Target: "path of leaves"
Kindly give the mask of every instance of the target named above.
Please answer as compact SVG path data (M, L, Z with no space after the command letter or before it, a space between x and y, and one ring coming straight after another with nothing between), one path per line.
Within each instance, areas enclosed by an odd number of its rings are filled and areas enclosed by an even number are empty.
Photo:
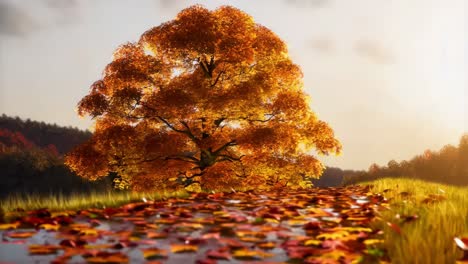
M333 188L263 193L241 193L193 194L190 198L133 203L117 208L95 209L61 212L50 212L44 209L30 212L10 224L0 224L2 239L1 247L11 246L13 250L21 250L24 256L38 263L132 263L206 263L245 262L280 263L284 262L301 263L372 263L387 260L385 251L381 250L382 232L369 227L386 200L381 195L370 193L368 187L355 186L343 188Z

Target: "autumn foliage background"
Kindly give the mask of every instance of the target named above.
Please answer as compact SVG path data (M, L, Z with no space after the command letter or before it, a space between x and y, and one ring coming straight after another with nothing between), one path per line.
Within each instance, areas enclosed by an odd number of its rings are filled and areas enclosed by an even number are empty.
M253 18L238 9L226 6L210 11L201 6L193 6L180 12L175 19L145 32L137 43L126 43L115 51L113 61L105 68L103 78L92 85L90 93L79 102L78 110L81 115L90 115L95 121L95 131L92 138L72 151L66 158L66 164L79 175L92 180L114 173L129 184L132 189L140 191L161 188L193 187L206 190L235 188L306 187L311 185L311 179L320 176L324 168L311 151L321 154L340 153L341 146L330 127L313 113L303 90L301 69L289 59L285 44L270 30L254 22Z

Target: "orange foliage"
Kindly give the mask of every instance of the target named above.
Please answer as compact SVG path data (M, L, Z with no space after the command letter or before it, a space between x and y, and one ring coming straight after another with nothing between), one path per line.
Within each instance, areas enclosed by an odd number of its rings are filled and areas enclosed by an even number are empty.
M198 5L182 10L175 19L145 32L138 43L128 43L118 48L111 63L105 69L103 78L92 85L89 95L85 96L78 105L79 115L90 115L96 122L93 138L67 155L66 163L81 176L93 179L115 172L130 181L134 190L146 190L196 185L204 189L224 189L232 187L278 186L303 187L310 185L310 178L319 176L323 169L322 164L311 155L311 150L321 154L340 153L341 146L327 123L319 120L309 107L307 96L303 92L302 73L299 67L290 60L285 43L270 30L254 22L252 17L233 7L224 6L212 11Z

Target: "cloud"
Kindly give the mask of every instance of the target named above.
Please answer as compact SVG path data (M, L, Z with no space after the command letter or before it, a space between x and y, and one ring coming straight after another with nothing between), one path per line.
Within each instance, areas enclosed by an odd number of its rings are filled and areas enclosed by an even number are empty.
M74 8L78 6L78 1L76 0L45 0L45 3L48 7L61 9Z
M319 53L328 54L332 53L334 51L335 47L333 41L328 38L323 37L320 37L310 40L309 45L310 48Z
M157 5L163 9L180 9L183 7L187 7L187 1L183 0L156 0Z
M72 24L78 21L80 16L79 11L79 2L76 0L44 0L44 3L49 9L52 13L56 24L60 25L65 24Z
M33 2L35 5L28 4L27 2L18 2L18 4L6 1L0 2L0 35L6 35L20 37L24 37L40 29L62 25L72 24L79 20L79 2L75 0L44 0L39 2Z
M286 4L292 5L301 8L321 8L327 6L331 3L331 0L285 0Z
M4 2L0 2L0 34L4 35L17 36L21 37L26 35L35 30L37 27L36 21L23 10L16 6L10 3Z
M354 45L354 50L358 56L369 60L375 63L382 64L390 64L394 63L395 59L394 54L380 43L376 41L366 40L367 39L362 39L357 41Z

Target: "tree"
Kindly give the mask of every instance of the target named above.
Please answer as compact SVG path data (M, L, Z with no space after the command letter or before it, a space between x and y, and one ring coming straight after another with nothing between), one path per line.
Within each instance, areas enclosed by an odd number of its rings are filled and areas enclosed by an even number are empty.
M198 5L182 10L174 20L164 23L145 32L137 43L128 43L118 48L114 54L113 61L105 68L102 79L95 82L90 89L90 93L78 103L79 115L90 115L95 121L95 132L90 140L76 148L66 156L66 164L81 176L93 180L112 172L127 180L135 191L196 185L204 189L218 189L248 186L305 186L322 173L323 166L310 152L314 150L320 154L340 153L341 146L328 124L318 119L309 106L307 97L303 90L301 69L288 57L286 45L271 31L265 27L255 23L252 17L235 8L226 6L210 11Z
M468 135L466 132L460 139L458 147L458 158L456 163L457 171L456 173L460 182L468 183Z

